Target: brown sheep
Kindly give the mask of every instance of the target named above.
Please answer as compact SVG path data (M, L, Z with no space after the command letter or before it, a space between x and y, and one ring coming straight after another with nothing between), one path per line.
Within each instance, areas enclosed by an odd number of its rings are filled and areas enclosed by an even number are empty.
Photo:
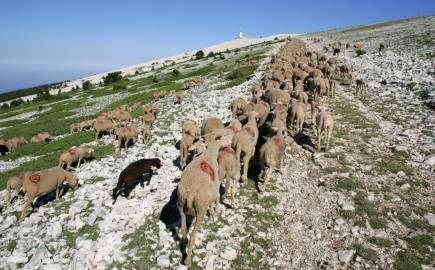
M72 134L80 131L80 123L74 123L70 125L70 133Z
M220 197L219 190L220 184L218 172L219 167L217 162L220 145L216 142L212 142L208 147L206 151L202 154L193 159L191 163L186 167L181 176L181 179L177 189L178 198L177 205L181 221L181 230L182 240L187 243L187 255L184 261L184 265L190 266L193 247L195 242L197 232L202 224L207 210L212 203L215 203L215 209L211 208L212 219L216 219L217 208ZM187 240L187 231L185 209L189 215L195 217L195 221L193 227L189 240Z
M258 138L259 134L257 124L257 119L259 119L259 114L255 111L251 111L248 116L248 123L233 137L232 144L232 148L236 150L237 159L240 163L241 152L245 153L244 154L243 163L243 172L242 179L245 185L246 184L248 179L247 175L248 171L249 163L251 159L255 153L255 148Z
M192 134L187 133L183 133L182 136L180 143L180 166L182 170L184 169L187 163L189 152L194 143L197 139L197 137L190 135Z
M24 179L30 175L32 173L28 172L23 172L25 173L19 173L9 178L6 184L6 201L7 203L11 203L11 191L13 190L18 194L20 190L22 187Z
M147 142L150 138L151 134L151 130L150 126L146 125L143 128L142 137L143 135L143 143Z
M56 200L59 200L60 190L63 186L63 182L66 180L75 191L79 186L78 182L78 178L74 175L58 167L48 169L44 170L32 173L32 174L24 179L23 184L23 191L27 194L27 199L22 211L19 221L20 223L26 217L28 208L32 203L37 196L47 194L53 191L56 191Z
M220 128L224 128L224 124L223 124L221 119L214 117L208 117L203 123L201 130L201 134L204 135L211 133L214 130Z
M316 120L317 131L318 141L318 149L320 152L321 148L322 133L325 134L326 146L325 150L328 150L329 146L329 144L332 133L334 121L331 113L326 111L322 111L317 115Z
M260 102L254 105L254 109L258 114L259 121L258 122L258 127L261 127L266 121L270 112L270 106L268 103L264 101L260 101Z
M241 97L237 97L232 103L231 110L232 110L232 114L233 118L235 118L239 116L244 114L246 105L247 104L245 100Z
M86 162L86 159L95 158L95 151L93 148L85 147L80 147L76 148L72 148L65 152L60 155L58 165L61 169L62 168L66 165L67 170L73 163L77 163L76 167L77 169L80 165L82 160Z
M95 122L93 127L96 133L96 137L95 140L98 140L99 135L103 132L108 132L112 133L113 132L115 127L114 126L113 122L109 119L105 118L98 118Z
M159 113L160 111L160 110L157 106L151 105L149 105L144 107L143 121L144 125L147 125L152 126L152 125L156 119L158 111Z
M53 139L51 135L47 132L41 132L31 138L31 143L35 143L44 141L47 142L52 140Z
M219 178L222 182L225 178L225 196L231 198L231 206L234 207L234 199L236 191L236 185L240 178L240 162L237 158L236 154L233 148L229 147L225 147L220 149L218 157L219 171L218 169Z
M317 130L316 119L318 114L320 110L320 103L321 102L312 100L310 103L311 109L311 126L315 134L317 134Z
M93 126L95 122L95 119L90 119L92 120L86 120L79 123L79 131L82 131L86 129L91 129Z
M26 139L22 136L17 136L12 138L8 140L7 141L7 146L10 152L14 151L17 147L28 143Z
M178 92L175 94L176 102L175 100L174 104L181 104L182 100L184 97L185 96L184 92Z
M195 120L187 119L183 121L182 130L182 134L189 134L194 137L198 137L201 135L200 132L199 128Z
M154 168L158 169L162 167L162 162L157 157L152 159L141 159L130 164L120 173L116 187L112 190L113 205L118 197L122 192L125 197L128 197L130 193L134 188L136 183L139 181L140 185L144 188L144 174L151 174L151 177L154 172Z
M329 87L327 93L328 98L329 96L334 97L335 95L335 93L337 89L337 84L338 86L337 80L331 79L329 79Z
M302 91L299 91L295 92L295 97L296 97L298 101L304 103L307 107L308 105L308 94L307 96L306 92Z
M124 127L120 127L115 129L115 133L119 141L119 145L118 149L119 153L121 150L123 140L124 142L124 147L126 151L130 142L135 143L137 138L138 132L136 125L132 124L131 125Z
M364 91L367 87L367 83L362 79L358 79L355 81L356 85L356 95L359 95L361 91Z
M281 170L281 166L285 151L285 145L284 136L279 131L276 135L267 140L268 141L261 146L259 155L262 174L262 179L264 182L263 190L264 188L265 190L269 180L272 172L275 168L279 167L279 170Z
M288 106L288 105L290 102L291 98L288 92L281 90L271 90L269 94L269 104L283 104Z
M290 117L289 121L292 126L293 126L293 130L298 133L302 132L303 128L303 124L306 118L306 111L307 109L305 104L301 102L297 102L291 106L289 115Z

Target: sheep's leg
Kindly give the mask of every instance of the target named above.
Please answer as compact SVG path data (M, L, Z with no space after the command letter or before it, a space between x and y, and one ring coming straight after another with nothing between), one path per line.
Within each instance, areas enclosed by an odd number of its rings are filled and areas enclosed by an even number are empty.
M186 220L186 216L184 212L184 203L178 205L179 214L180 214L181 227L180 227L182 238L183 241L187 241L187 231Z
M265 168L263 176L264 182L263 186L263 190L265 190L267 186L269 180L271 169L269 166Z
M245 186L248 182L248 178L247 176L249 164L251 157L250 153L245 153L245 155L243 159L243 171L242 180Z
M230 193L231 185L231 179L228 177L226 177L225 180L225 191L224 195L225 197L229 197Z
M326 138L326 150L330 149L329 148L329 144L332 131L332 127L328 127L327 129Z
M236 205L234 204L236 189L236 184L235 179L230 178L232 179L230 179L231 183L231 206L233 207Z
M28 198L22 210L22 212L20 217L19 222L22 222L26 216L27 214L27 209L30 207L33 200L33 198L29 197Z
M59 195L60 187L59 182L56 186L56 200L59 200Z
M194 243L196 239L196 234L199 228L202 224L204 219L204 213L202 213L197 216L194 227L190 236L187 247L187 255L185 259L184 263L186 266L190 266L191 264L192 248L193 250Z
M79 167L81 163L81 158L79 158L77 163L76 168L80 168Z
M318 144L317 148L318 146L318 151L321 151L321 134L322 136L321 132L322 133L320 128L319 127L317 132L318 134Z

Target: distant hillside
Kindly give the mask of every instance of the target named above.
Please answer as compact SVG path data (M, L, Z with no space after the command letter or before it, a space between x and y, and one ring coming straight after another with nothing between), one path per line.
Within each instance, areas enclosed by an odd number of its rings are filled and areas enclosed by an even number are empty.
M0 102L2 102L19 98L31 95L35 95L45 90L49 90L53 88L57 88L63 84L63 82L58 82L54 83L48 84L23 89L15 90L9 92L3 93L0 94Z

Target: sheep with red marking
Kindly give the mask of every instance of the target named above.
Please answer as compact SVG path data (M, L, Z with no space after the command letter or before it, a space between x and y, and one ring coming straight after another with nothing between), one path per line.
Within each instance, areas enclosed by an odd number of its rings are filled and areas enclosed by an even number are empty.
M217 207L220 197L219 190L220 184L218 172L218 157L220 146L218 141L214 140L208 146L206 151L192 160L182 173L180 182L177 189L178 198L177 205L181 220L181 233L183 241L187 242L187 255L184 261L185 266L191 266L191 261L192 251L199 228L203 222L207 210L212 203ZM187 230L185 209L189 215L196 217L189 240L187 240ZM216 209L212 208L212 216L215 217Z

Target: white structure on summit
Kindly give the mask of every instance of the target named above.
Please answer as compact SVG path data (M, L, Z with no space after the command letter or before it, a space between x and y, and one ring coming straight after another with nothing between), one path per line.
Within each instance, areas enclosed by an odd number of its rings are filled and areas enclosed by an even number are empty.
M239 38L243 38L243 34L241 30L239 33Z

